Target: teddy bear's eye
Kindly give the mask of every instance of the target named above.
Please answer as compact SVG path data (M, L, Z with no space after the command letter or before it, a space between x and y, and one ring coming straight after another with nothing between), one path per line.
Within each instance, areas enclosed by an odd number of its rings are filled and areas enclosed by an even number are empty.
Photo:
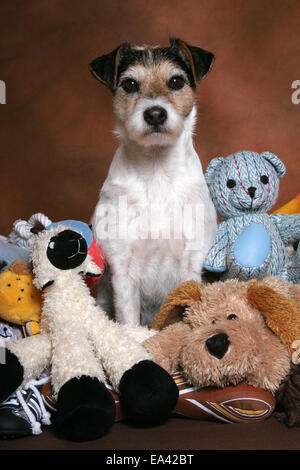
M262 175L260 179L262 183L266 185L267 183L268 185L269 179L267 175L266 175Z
M213 319L211 323L214 324L216 323L216 319Z
M235 187L236 185L236 184L235 180L231 179L230 178L227 182L227 187L230 188L230 189Z
M233 314L231 314L226 318L229 320L233 320L237 319L237 315Z

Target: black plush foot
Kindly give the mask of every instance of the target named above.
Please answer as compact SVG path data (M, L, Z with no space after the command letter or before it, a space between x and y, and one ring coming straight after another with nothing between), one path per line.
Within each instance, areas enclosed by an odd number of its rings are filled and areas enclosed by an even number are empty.
M74 378L65 383L59 392L57 400L57 407L56 422L59 432L66 438L73 441L84 441L93 440L101 437L107 432L114 422L116 409L114 399L103 383L99 382L98 379L87 376L82 376L79 378Z
M135 424L144 426L158 424L163 421L169 416L176 405L178 398L178 389L172 377L161 367L152 361L148 360L144 360L135 365L123 374L119 386L121 401L129 417Z
M23 380L24 372L23 368L18 359L12 352L5 348L1 347L0 350L0 402L2 402L8 398L21 384Z

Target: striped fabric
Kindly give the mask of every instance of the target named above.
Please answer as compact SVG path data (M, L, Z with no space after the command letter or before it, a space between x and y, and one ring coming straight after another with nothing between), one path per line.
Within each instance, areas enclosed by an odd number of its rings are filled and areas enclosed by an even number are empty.
M173 413L173 417L180 416L207 421L207 420L225 423L245 423L262 421L268 417L273 412L275 405L275 401L272 395L268 392L262 389L250 386L245 383L220 389L206 388L208 389L201 389L191 386L179 372L173 374L173 378L179 389L179 400ZM118 394L114 392L110 384L105 384L111 393L116 403L116 422L126 419ZM55 402L52 396L50 384L46 384L43 390L44 399L47 406L51 411L55 411Z

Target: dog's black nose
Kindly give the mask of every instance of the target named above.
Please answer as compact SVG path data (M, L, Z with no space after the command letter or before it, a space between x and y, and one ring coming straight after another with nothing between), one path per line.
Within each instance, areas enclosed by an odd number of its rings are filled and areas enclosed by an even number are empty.
M257 188L255 187L249 187L248 190L248 192L251 198L254 198L255 194Z
M206 341L206 346L210 354L220 359L224 356L228 349L230 342L227 335L225 333L221 333L213 336Z
M159 106L152 106L154 107L147 108L144 112L144 118L145 120L149 125L156 126L163 124L166 121L167 117L167 112L163 107Z

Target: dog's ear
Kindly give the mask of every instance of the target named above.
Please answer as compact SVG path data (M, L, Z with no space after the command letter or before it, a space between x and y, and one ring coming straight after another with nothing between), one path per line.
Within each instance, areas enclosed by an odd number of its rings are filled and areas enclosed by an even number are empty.
M215 58L214 54L199 47L191 46L182 40L178 38L170 38L170 45L171 49L175 50L184 61L191 69L195 84L196 85L200 82L205 75L209 72L212 67Z
M126 49L130 49L129 43L123 43L116 48L111 52L107 54L101 56L93 60L89 65L90 70L93 76L102 83L108 87L109 87L112 92L116 87L118 76L118 67L119 65L121 52Z
M300 339L300 310L296 301L276 291L271 287L262 282L255 281L250 281L247 293L248 300L251 305L259 310L265 319L268 326L281 340L288 348L292 357L294 353L293 343Z
M201 288L200 284L195 281L186 281L172 291L167 297L164 303L160 309L151 327L152 329L159 330L171 324L181 321L185 310L188 307L193 303L201 300Z

